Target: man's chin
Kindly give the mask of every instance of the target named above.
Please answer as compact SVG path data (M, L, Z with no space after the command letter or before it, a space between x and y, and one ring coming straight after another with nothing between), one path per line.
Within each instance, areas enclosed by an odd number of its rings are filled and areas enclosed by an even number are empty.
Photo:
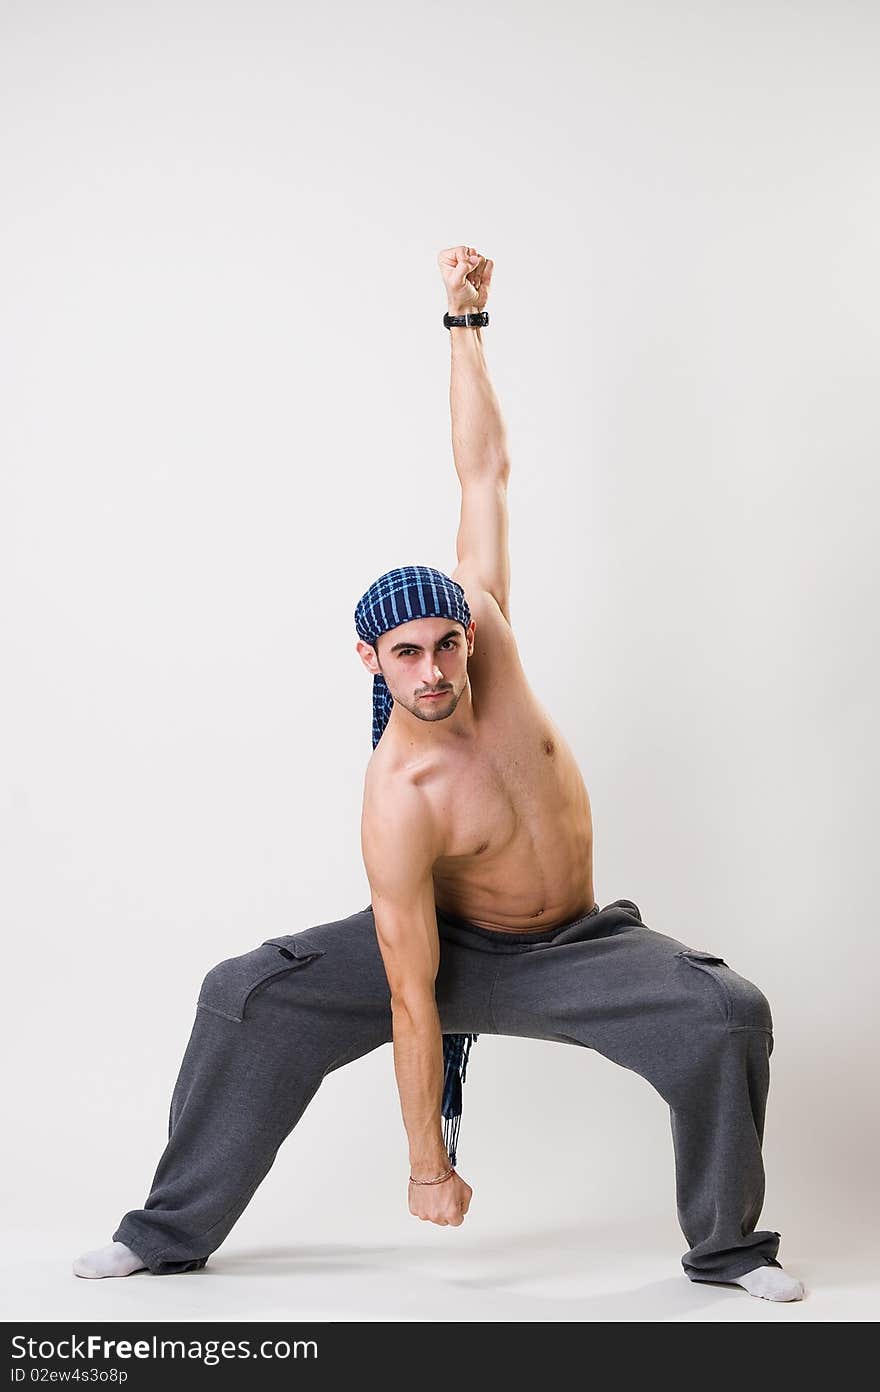
M456 703L453 693L449 693L442 697L423 699L419 699L413 712L421 719L429 722L444 719L453 713Z

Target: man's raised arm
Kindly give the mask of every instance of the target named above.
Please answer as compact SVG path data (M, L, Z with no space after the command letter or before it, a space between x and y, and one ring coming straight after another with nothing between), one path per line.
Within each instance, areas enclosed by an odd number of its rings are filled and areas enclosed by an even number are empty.
M409 1139L410 1173L415 1181L432 1180L450 1168L442 1130L443 1050L441 1025L434 991L440 956L432 868L439 853L429 806L420 789L410 786L378 791L367 774L361 828L363 858L369 881L377 936L391 993L394 1064L405 1128ZM455 1172L439 1184L409 1183L409 1209L415 1216L444 1225L460 1225L473 1191Z
M484 590L493 595L509 623L509 573L507 483L510 468L505 429L500 407L488 373L480 327L453 327L448 330L451 341L450 406L454 463L462 488L461 518L457 538L458 565L452 577L467 590ZM439 253L438 261L446 288L450 315L485 309L494 263L467 247L454 247Z

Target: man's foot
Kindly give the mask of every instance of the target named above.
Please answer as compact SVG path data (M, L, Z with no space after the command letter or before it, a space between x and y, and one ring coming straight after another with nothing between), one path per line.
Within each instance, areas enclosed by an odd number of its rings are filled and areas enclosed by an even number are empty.
M147 1269L141 1258L129 1248L120 1242L114 1241L108 1246L85 1253L73 1262L72 1270L76 1276L94 1278L127 1276L135 1271Z
M764 1264L742 1275L730 1283L742 1285L751 1295L774 1301L793 1301L803 1299L805 1292L803 1284L798 1280L788 1275L782 1268Z

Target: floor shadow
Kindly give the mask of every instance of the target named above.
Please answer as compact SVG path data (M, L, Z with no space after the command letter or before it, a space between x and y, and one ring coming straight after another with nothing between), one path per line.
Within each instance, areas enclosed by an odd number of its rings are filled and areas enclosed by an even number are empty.
M313 1277L315 1304L324 1304L322 1277L369 1277L359 1302L385 1320L428 1318L415 1309L442 1311L442 1317L462 1320L599 1321L613 1322L648 1318L660 1321L690 1316L730 1299L755 1300L743 1288L727 1283L691 1282L680 1267L680 1253L669 1252L670 1276L646 1283L643 1278L646 1259L655 1266L667 1243L651 1233L651 1222L634 1220L530 1230L471 1240L457 1248L453 1258L435 1245L421 1247L416 1243L310 1243L252 1247L224 1255L219 1251L202 1271L213 1269L217 1277L274 1276ZM563 1282L583 1276L593 1262L584 1295L540 1290L541 1281ZM394 1292L403 1280L405 1287L401 1307L390 1308ZM602 1280L603 1265L608 1270L608 1290L595 1290ZM626 1270L634 1272L633 1285L626 1285Z

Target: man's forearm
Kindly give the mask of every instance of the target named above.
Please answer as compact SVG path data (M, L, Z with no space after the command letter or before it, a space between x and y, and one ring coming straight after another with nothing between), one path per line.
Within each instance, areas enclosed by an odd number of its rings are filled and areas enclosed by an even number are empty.
M506 476L509 466L505 428L499 404L488 373L480 328L454 327L449 330L451 345L450 403L454 462L460 481L497 472Z
M441 1114L443 1083L443 1056L442 1033L436 1002L432 996L406 1005L392 1000L393 1046L394 1064L404 1123L408 1135L411 1172L415 1179L436 1177L448 1167L448 1154L443 1138Z

